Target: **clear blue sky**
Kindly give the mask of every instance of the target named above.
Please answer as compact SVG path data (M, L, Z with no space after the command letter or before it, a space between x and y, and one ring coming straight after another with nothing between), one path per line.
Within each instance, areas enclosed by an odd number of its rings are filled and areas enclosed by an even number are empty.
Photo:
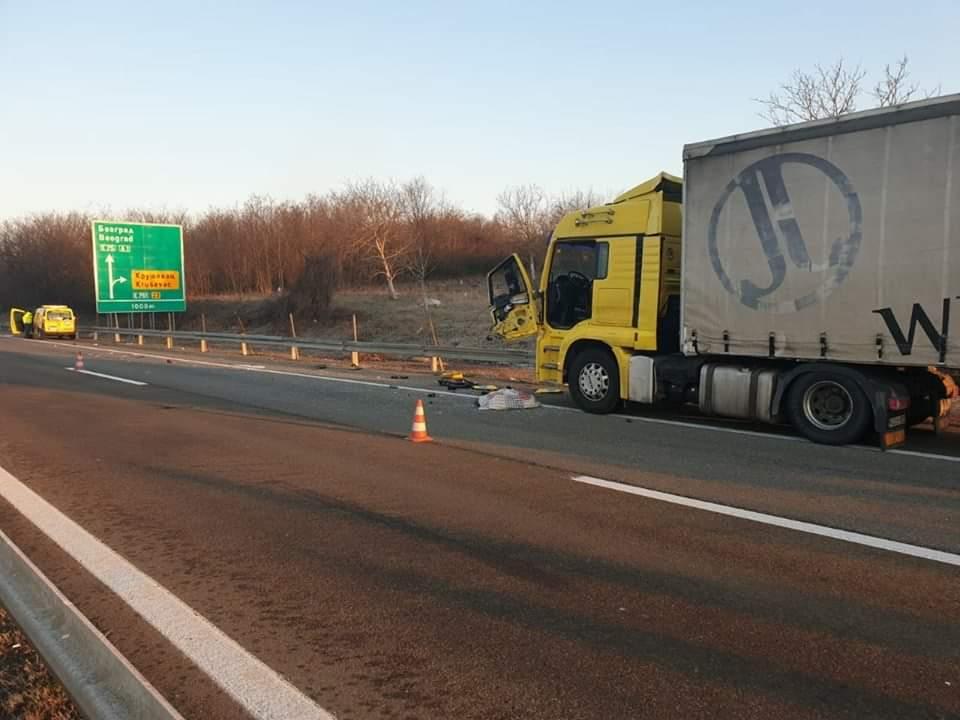
M284 200L334 188L351 179L425 177L464 208L490 213L505 186L534 182L553 192L590 188L605 193L620 190L663 170L680 173L682 144L762 127L752 97L764 95L795 68L844 57L875 72L906 51L916 81L951 92L960 91L960 4L955 0L922 2L726 2L598 3L527 0L352 2L83 1L0 0L0 218L46 209L121 210L130 206L198 211L213 205L233 205L255 192Z

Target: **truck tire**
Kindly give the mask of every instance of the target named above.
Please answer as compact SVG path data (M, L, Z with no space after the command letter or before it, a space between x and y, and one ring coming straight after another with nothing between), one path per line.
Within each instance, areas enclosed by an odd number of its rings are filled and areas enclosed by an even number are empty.
M847 377L827 371L817 371L800 376L790 387L787 400L787 415L794 428L809 440L818 443L832 445L843 445L855 443L862 439L871 425L872 411L868 399L855 381Z
M596 414L604 414L612 412L620 406L621 401L619 388L620 384L618 363L610 352L599 348L588 348L575 356L568 374L568 382L572 399L584 411Z

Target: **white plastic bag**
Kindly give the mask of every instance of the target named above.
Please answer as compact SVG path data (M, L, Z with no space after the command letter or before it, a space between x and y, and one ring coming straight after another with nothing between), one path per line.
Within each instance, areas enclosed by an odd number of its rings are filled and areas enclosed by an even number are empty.
M532 394L509 388L504 388L479 397L477 403L480 410L502 410L529 409L539 407L540 404Z

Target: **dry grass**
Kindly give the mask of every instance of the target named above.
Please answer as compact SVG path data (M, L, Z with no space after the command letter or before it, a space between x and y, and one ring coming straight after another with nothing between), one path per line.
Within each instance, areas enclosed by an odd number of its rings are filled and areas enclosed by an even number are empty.
M80 720L81 715L62 687L51 675L35 650L29 644L4 610L0 607L0 717L12 720Z
M392 301L387 293L376 288L340 291L334 299L334 317L336 322L332 329L336 337L352 337L351 315L357 315L361 340L432 343L432 333L429 322L431 318L441 344L454 344L477 347L491 344L487 339L491 325L487 305L486 291L483 279L471 278L466 280L431 284L428 288L428 299L438 301L426 310L418 287L402 286L400 298Z
M357 315L360 340L389 342L432 343L432 332L419 287L412 284L399 284L400 299L392 300L382 287L347 288L337 291L328 315L308 324L302 319L298 320L297 331L299 335L338 339L352 339L352 315ZM488 339L491 323L488 311L485 276L428 283L428 297L437 302L430 305L429 314L441 344L475 347L501 347L500 339ZM188 312L177 319L177 328L187 330L199 330L201 325L201 313L205 316L208 330L273 334L289 334L289 324L282 310L281 298L275 296L218 296L190 300ZM166 318L157 317L158 327L165 327Z

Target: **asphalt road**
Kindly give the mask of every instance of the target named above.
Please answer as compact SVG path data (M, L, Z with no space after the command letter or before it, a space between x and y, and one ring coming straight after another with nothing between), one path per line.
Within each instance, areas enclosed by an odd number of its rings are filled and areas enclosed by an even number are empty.
M916 436L910 454L812 446L787 434L647 414L598 418L560 407L502 413L477 411L471 398L434 393L434 380L310 370L306 362L242 366L239 360L192 357L204 365L86 349L86 369L147 384L143 386L71 372L72 347L0 338L0 464L339 718L960 718L960 567L574 482L570 476L582 474L954 553L960 552L960 437ZM242 717L244 711L172 645L2 500L0 525L187 717ZM404 442L417 397L425 399L432 445Z

